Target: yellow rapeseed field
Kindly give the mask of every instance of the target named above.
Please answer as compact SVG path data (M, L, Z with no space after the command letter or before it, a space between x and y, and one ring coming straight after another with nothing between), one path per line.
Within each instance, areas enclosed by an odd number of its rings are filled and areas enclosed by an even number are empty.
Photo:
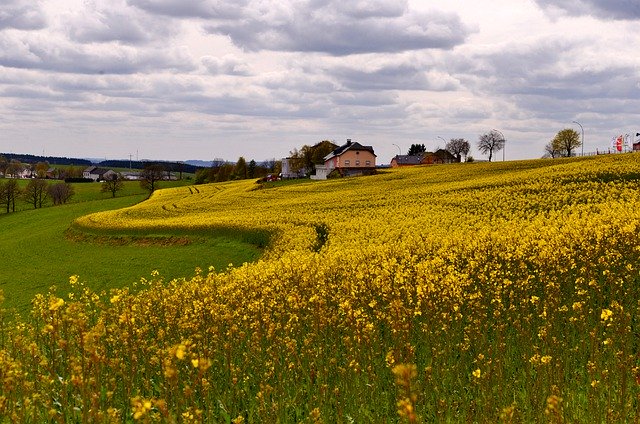
M0 337L0 414L6 422L311 422L630 422L640 418L640 275L640 155L630 154L577 159L453 165L386 170L374 176L264 188L251 180L162 190L132 208L85 216L73 224L82 231L138 234L174 228L193 233L231 233L267 245L262 260L221 270L201 270L194 279L167 281L157 274L129 289L93 294L76 275L71 277L69 286L34 299L32 316L17 323L4 321Z

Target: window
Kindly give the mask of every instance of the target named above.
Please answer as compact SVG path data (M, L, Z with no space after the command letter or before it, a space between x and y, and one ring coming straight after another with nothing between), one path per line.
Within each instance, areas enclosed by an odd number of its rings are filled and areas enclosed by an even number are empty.
M345 165L346 166L350 165L350 160L346 160L344 161Z
M371 165L371 161L367 160L366 162L366 166L370 166Z
M355 164L357 165L355 166L359 166L360 164L360 160L356 160Z

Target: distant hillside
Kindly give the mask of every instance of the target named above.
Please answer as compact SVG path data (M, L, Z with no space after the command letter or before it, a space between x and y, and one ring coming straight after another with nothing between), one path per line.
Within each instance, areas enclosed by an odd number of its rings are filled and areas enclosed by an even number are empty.
M155 164L162 165L168 171L177 173L181 172L188 173L195 173L200 167L181 162L150 161L140 161L118 160L108 160L97 163L97 165L104 168L122 168L143 169L147 166Z
M0 153L0 155L5 157L8 160L15 160L19 161L23 163L28 163L47 162L52 165L62 165L85 166L91 166L92 162L87 159L69 158L65 157L43 156L24 154L4 153Z
M208 168L212 166L214 161L191 160L188 160L184 163L198 167Z
M107 168L125 168L142 169L151 164L162 164L168 171L175 172L194 173L200 168L211 167L211 161L194 161L182 162L160 161L153 161L145 160L141 161L119 160L105 160L101 161L97 160L49 156L42 156L26 154L4 153L0 153L0 156L4 156L8 161L15 160L25 163L34 164L40 162L47 162L51 165L78 166L82 166L87 167L95 165Z

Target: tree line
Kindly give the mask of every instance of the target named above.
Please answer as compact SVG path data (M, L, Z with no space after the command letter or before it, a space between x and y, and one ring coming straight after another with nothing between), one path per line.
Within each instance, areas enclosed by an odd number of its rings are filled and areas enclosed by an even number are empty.
M211 183L245 179L262 178L270 174L276 175L280 173L281 169L281 162L274 159L263 161L259 163L252 159L248 163L242 155L235 163L229 162L222 159L213 159L211 167L198 169L195 174L195 184Z
M573 129L567 128L558 132L554 138L545 146L545 157L570 157L575 155L576 149L582 145L578 132ZM488 160L491 162L495 154L505 148L506 139L500 131L494 129L479 136L477 147L481 153L488 156ZM469 158L468 154L471 146L469 140L461 139L452 139L446 144L444 149L453 155L461 163L463 155L467 161ZM412 144L407 155L418 155L426 152L425 144Z
M55 183L50 183L46 180L42 179L30 179L25 187L21 188L17 179L7 179L0 182L0 207L6 211L6 213L15 212L16 202L21 200L33 206L33 209L42 208L44 204L50 201L55 205L59 205L67 203L75 193L72 185L68 183L60 181Z

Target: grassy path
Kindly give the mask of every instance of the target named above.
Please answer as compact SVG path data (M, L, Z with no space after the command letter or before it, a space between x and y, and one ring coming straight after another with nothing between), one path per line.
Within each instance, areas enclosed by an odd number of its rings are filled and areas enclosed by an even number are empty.
M65 236L65 232L75 218L89 213L126 207L143 200L145 196L129 196L118 198L93 201L0 215L0 288L5 294L5 307L26 311L34 294L46 292L53 284L65 288L70 275L78 275L91 288L96 291L129 285L143 277L149 277L153 270L159 271L160 275L168 279L193 276L196 266L205 270L214 265L217 269L225 268L229 263L238 264L257 259L261 251L256 247L225 238L199 237L188 245L155 245L143 246L132 244L97 243L71 240Z

